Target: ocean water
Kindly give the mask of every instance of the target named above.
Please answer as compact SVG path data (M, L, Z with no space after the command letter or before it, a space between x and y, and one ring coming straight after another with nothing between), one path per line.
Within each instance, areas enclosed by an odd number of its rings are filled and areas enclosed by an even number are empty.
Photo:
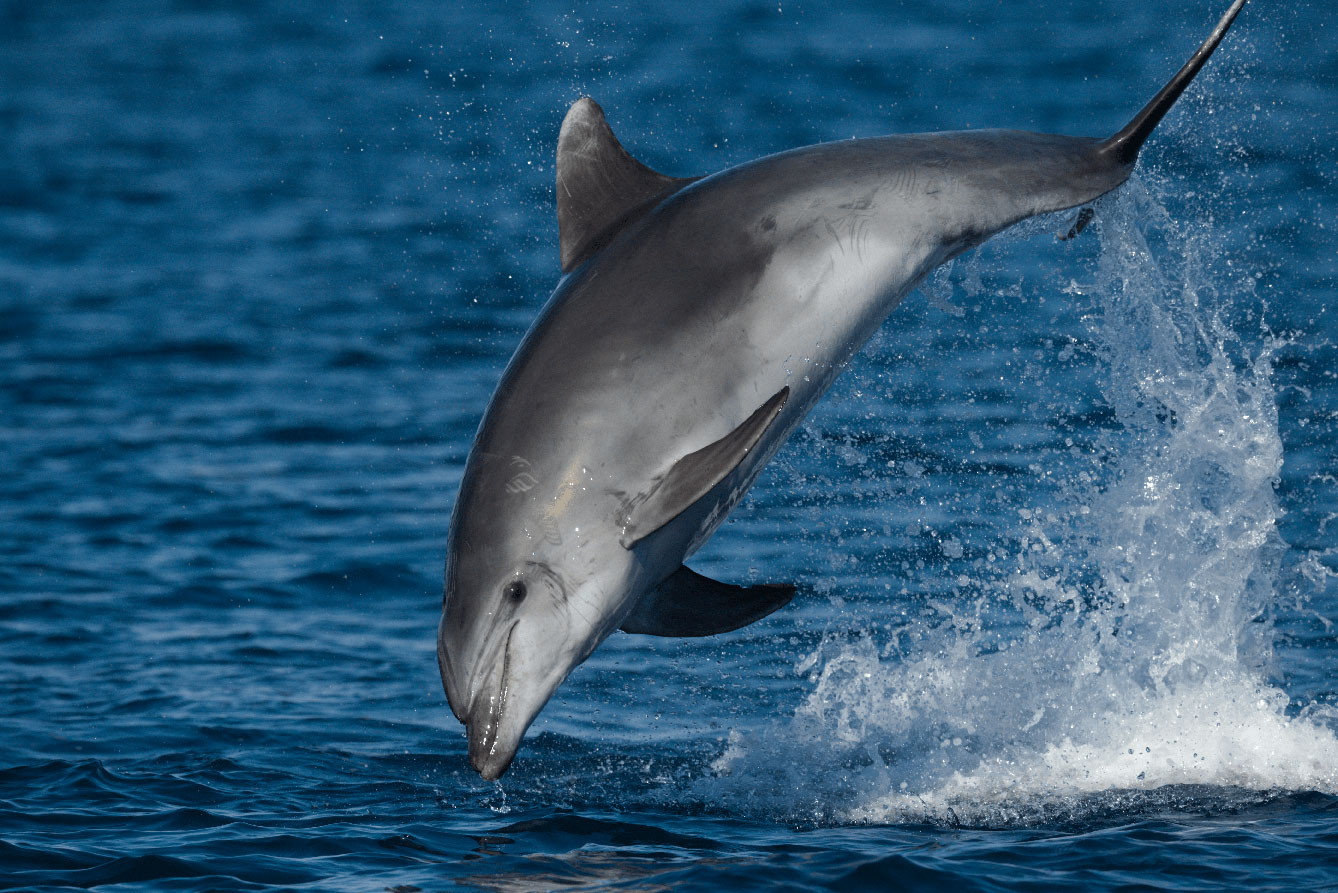
M1250 3L1218 53L1145 150L1136 175L1071 243L1066 215L1026 223L945 269L900 307L692 565L722 579L796 582L793 605L744 631L695 641L615 635L558 690L500 783L479 780L440 687L434 654L446 526L470 440L503 364L559 277L552 179L557 126L571 101L592 94L632 153L656 169L687 177L802 144L894 132L1001 126L1099 136L1119 128L1194 50L1227 3L1007 2L575 4L206 2L0 2L0 888L120 890L953 889L1338 889L1338 324L1337 41L1324 5Z

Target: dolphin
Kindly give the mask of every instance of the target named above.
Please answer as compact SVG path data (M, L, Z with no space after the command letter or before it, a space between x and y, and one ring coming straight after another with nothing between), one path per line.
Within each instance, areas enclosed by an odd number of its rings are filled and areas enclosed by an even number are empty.
M437 656L451 711L467 728L469 762L487 780L506 772L527 729L563 679L615 630L663 636L704 636L736 630L784 606L795 593L789 585L738 586L704 577L684 565L742 498L761 470L882 321L933 269L1027 217L1084 206L1125 182L1147 137L1214 51L1244 4L1236 0L1197 52L1128 125L1107 140L998 130L901 135L829 143L782 152L704 177L676 178L655 172L627 154L592 98L576 100L561 125L555 167L562 278L511 359L489 404L468 457L450 522ZM1092 216L1085 208L1068 234L1075 235Z

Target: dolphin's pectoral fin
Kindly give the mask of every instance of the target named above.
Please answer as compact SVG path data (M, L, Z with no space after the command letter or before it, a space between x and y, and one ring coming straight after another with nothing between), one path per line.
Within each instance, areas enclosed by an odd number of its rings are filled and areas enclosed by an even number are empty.
M1092 207L1084 207L1079 212L1069 230L1065 233L1061 233L1056 237L1061 241L1066 241L1071 240L1084 230L1094 217L1095 212Z
M641 600L621 627L624 632L673 637L707 636L735 630L761 619L787 604L796 593L793 585L765 584L746 587L720 582L698 574L683 565L678 570Z
M570 108L561 127L557 149L556 174L561 270L567 273L601 249L629 222L677 190L699 178L674 178L658 173L635 160L620 144L609 126L599 105L588 97L582 97Z
M789 395L788 385L772 397L731 433L717 441L680 459L643 501L632 510L626 521L620 543L628 549L681 514L702 498L742 463L780 413Z

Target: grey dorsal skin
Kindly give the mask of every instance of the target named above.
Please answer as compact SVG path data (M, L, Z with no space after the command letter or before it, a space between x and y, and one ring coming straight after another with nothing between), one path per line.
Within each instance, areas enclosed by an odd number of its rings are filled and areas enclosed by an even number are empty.
M892 309L934 268L1029 216L1086 205L1126 181L1145 139L1216 47L1245 1L1236 0L1198 52L1126 127L1107 140L997 130L906 135L844 141L782 152L702 178L676 179L651 171L622 149L595 101L583 97L571 107L558 137L557 188L563 279L518 348L492 397L467 462L449 533L438 659L449 706L467 728L470 762L484 778L495 779L507 770L527 728L564 678L616 629L659 635L709 635L751 623L790 601L792 586L739 587L706 579L682 566L736 505L770 458Z

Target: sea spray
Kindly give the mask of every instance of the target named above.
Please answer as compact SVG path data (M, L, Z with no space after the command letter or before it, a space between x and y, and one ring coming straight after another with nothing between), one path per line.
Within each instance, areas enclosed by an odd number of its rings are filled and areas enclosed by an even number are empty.
M1166 792L1156 803L1204 802L1241 792L1282 789L1338 792L1338 741L1330 727L1296 705L1271 679L1272 627L1269 616L1284 546L1275 528L1282 511L1275 491L1282 460L1271 364L1273 345L1251 349L1222 320L1223 301L1247 297L1252 280L1234 275L1214 252L1209 227L1176 227L1144 183L1137 181L1102 203L1094 229L1102 245L1091 284L1067 283L1066 297L1091 304L1089 340L1098 362L1100 395L1109 418L1085 449L1057 452L1045 471L1058 484L1055 504L1018 508L1016 529L1000 531L989 563L958 579L954 594L926 599L898 637L832 635L796 666L811 686L791 717L766 728L732 735L706 786L736 808L819 821L960 821L982 824L1041 821L1123 807L1137 791ZM935 304L956 311L947 273L930 283ZM970 267L960 282L969 297L981 278ZM945 555L961 554L951 539Z

